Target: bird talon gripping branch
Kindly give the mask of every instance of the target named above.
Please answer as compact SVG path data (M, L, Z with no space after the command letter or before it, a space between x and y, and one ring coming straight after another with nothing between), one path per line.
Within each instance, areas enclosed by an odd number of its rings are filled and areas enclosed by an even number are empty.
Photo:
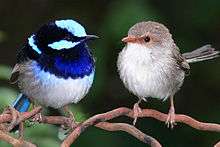
M135 103L133 108L134 118L133 123L134 127L137 121L138 117L142 112L141 108L139 107L139 103Z

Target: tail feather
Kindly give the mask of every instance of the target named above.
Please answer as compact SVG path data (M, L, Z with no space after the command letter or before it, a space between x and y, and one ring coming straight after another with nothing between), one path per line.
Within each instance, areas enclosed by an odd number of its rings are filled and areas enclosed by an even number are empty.
M183 57L187 59L185 60L189 63L192 63L206 60L213 59L219 57L219 54L220 52L215 50L215 49L210 46L212 45L206 45L204 46L203 46L191 52L184 53L183 56Z
M30 106L30 100L23 94L19 94L19 95L13 103L12 106L13 107L18 111L20 112L24 112L28 111L28 110Z

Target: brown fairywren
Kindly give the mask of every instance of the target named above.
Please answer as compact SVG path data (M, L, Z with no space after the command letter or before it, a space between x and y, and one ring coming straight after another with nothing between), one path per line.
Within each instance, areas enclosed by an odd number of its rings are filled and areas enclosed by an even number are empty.
M206 45L200 48L188 53L181 54L179 49L176 45L168 29L162 24L156 22L149 21L138 23L131 27L128 32L128 36L122 39L126 44L122 51L121 51L119 55L117 64L120 77L124 84L127 89L139 98L139 100L134 106L134 125L136 121L138 116L141 111L140 107L138 106L141 100L145 100L150 97L165 100L169 97L171 103L167 119L166 124L172 128L175 123L175 112L173 100L175 93L179 90L182 85L187 72L189 72L190 68L189 63L201 61L215 58L219 56L219 51L217 51L209 45Z

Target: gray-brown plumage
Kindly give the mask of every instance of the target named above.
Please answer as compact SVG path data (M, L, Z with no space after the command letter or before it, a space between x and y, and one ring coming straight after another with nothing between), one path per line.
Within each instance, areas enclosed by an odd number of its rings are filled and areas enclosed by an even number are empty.
M176 45L169 30L162 24L155 22L150 21L146 22L141 22L136 24L130 28L128 32L128 36L121 40L127 44L120 53L118 59L118 68L120 76L126 87L130 91L134 94L139 97L140 101L133 106L136 118L141 109L137 106L141 100L150 97L166 100L169 96L171 101L171 105L168 116L167 120L167 124L172 126L175 122L175 111L173 101L173 97L175 93L179 90L183 83L185 75L189 72L190 68L189 63L191 63L210 59L215 58L219 56L219 51L217 51L209 45L206 45L198 49L188 53L181 54L179 49ZM134 124L136 122L135 118Z

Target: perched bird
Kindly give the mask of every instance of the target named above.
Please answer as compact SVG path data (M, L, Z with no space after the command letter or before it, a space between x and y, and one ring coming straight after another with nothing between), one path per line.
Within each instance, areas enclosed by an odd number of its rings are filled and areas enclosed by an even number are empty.
M29 37L22 48L18 51L17 58L17 62L12 72L10 80L11 83L17 83L21 93L13 103L13 107L20 112L27 111L30 105L30 102L35 102L41 105L51 107L56 109L65 107L69 114L73 115L66 106L72 103L78 103L88 92L93 82L95 70L94 59L90 49L87 45L87 41L98 37L94 35L87 35L84 27L74 20L68 19L66 20L58 20L47 23Z
M127 89L139 98L139 101L135 104L133 109L135 118L133 123L135 123L137 119L138 115L141 111L139 104L141 100L145 100L150 97L165 100L168 98L170 98L171 105L169 110L168 117L166 122L168 126L170 125L172 129L175 122L175 112L173 99L176 92L179 90L183 83L185 77L190 69L189 63L193 63L196 62L215 58L219 56L219 51L217 51L209 45L206 45L200 48L188 53L181 54L179 49L174 42L172 36L167 28L162 24L156 22L148 21L138 23L131 27L128 32L128 36L122 39L126 44L122 51L120 52L117 63L119 73L120 77L124 84Z

